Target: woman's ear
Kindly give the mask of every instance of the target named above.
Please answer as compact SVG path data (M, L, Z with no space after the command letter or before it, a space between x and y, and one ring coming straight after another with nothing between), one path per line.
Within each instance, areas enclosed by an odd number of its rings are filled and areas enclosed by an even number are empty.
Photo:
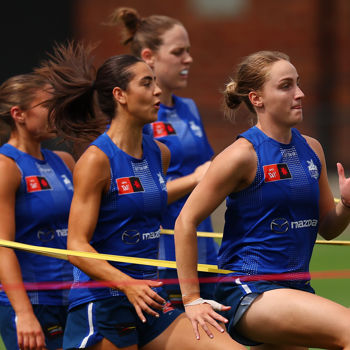
M154 68L155 58L154 52L150 49L148 48L144 48L141 52L141 57L146 63L147 64L153 69Z
M253 106L254 107L259 108L263 107L263 101L261 96L258 92L254 91L250 91L248 95L250 101Z
M126 100L125 91L120 88L121 87L114 87L113 92L112 91L114 99L120 104L125 104L126 102Z
M13 106L12 108L11 106L10 112L12 117L15 122L15 123L24 124L25 120L24 115L24 113L21 108L17 106Z

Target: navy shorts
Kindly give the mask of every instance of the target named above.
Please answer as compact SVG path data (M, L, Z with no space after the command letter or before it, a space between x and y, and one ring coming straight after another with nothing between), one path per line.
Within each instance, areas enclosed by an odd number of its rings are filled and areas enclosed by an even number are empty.
M172 305L177 308L184 310L182 301L182 297L180 287L178 282L174 282L174 280L178 280L177 270L168 268L170 269L159 269L159 280L164 280L164 283L162 287L166 292ZM216 282L213 283L211 279L213 279L218 276L214 273L199 272L198 276L201 282L200 285L200 294L203 299L214 299L214 293L216 286ZM170 284L167 280L168 279L172 280ZM207 278L209 282L206 281Z
M258 343L241 335L235 328L235 327L247 310L257 297L266 291L285 288L297 289L312 293L315 293L313 288L310 286L309 282L297 281L294 282L290 281L286 282L264 281L257 281L243 282L238 278L230 282L218 282L215 294L215 300L227 306L231 306L230 310L220 313L229 320L227 327L228 332L233 339L242 344L248 346L260 345L262 343Z
M46 346L50 350L62 348L63 342L63 337L67 316L67 306L45 305L33 305L34 314L35 314L40 324L45 335ZM16 316L12 306L8 305L0 305L0 328L2 339L7 349L19 349L17 339L16 324L15 320Z
M137 344L141 347L151 341L163 332L182 312L173 308L169 301L159 313L159 319L144 312L147 321L143 324L137 315L134 307L125 296L116 296L83 304L74 308L69 311L66 330L64 336L64 349L86 348L95 344L106 338L119 348L121 348ZM163 296L162 293L158 293Z

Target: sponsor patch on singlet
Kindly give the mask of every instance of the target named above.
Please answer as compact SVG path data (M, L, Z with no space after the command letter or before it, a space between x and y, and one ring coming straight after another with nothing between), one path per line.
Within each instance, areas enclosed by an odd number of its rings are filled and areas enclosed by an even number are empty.
M264 176L265 182L270 182L293 178L292 177L290 171L287 164L285 163L281 163L277 164L272 164L263 166L264 172Z
M44 176L38 176L34 175L36 176L29 176L25 177L26 184L28 193L52 189L52 188L47 180Z
M170 123L162 122L154 122L153 124L152 122L153 136L155 138L164 137L170 135L176 134L176 132L172 125Z
M120 178L116 179L117 187L118 187L118 191L120 195L133 193L138 192L144 192L144 189L139 178L137 177L123 177L125 178Z

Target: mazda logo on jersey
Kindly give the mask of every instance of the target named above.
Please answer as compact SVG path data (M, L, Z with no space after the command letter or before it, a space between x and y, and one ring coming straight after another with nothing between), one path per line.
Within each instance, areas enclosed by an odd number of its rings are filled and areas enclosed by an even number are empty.
M50 185L47 179L43 176L26 176L25 179L28 193L46 190L51 190L52 187Z
M176 132L172 125L170 123L160 122L154 122L153 124L152 122L153 136L155 138L164 137L170 135L176 134Z
M288 179L292 178L290 171L287 164L285 163L281 163L277 164L272 164L263 166L265 182L270 182Z
M119 194L121 195L139 192L144 192L144 189L139 178L137 177L123 177L125 178L120 178L116 179L116 181L118 189Z
M278 233L283 233L287 232L289 228L289 224L286 218L276 218L271 221L270 227L273 232Z
M124 231L122 235L122 240L125 244L129 244L129 245L133 244L137 244L140 241L141 237L139 232L135 230L126 230L128 231Z

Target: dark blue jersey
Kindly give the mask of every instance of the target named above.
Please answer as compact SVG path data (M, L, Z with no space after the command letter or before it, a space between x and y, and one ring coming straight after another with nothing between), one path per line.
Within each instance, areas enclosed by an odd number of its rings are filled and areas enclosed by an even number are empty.
M162 142L170 149L171 155L171 160L167 175L167 181L173 180L191 174L200 165L211 159L213 155L213 151L207 139L197 107L192 99L178 97L173 95L174 107L168 107L161 104L157 121L145 127L145 132ZM216 246L213 239L203 238L198 239L199 263L217 264L217 253ZM162 227L166 229L173 229L177 218L181 210L189 195L186 195L177 201L169 205L162 218ZM174 240L172 236L162 235L160 245L160 258L168 260L175 260ZM199 231L213 232L210 218L206 218L198 227Z
M156 259L158 255L161 217L167 202L166 182L163 174L160 149L153 139L147 135L143 135L143 159L136 159L125 153L115 145L105 132L91 144L102 150L109 158L111 170L111 182L109 190L102 198L97 225L90 243L99 253ZM71 291L71 307L90 301L123 294L116 290L105 288L77 289L73 287ZM113 266L134 278L141 279L152 279L157 277L157 267L115 262L110 262ZM84 273L75 267L74 272L76 283L92 280Z
M5 144L0 149L0 153L14 160L21 173L21 182L16 194L15 213L16 232L15 230L15 241L22 243L45 247L66 249L68 217L73 192L72 179L71 173L60 157L51 151L42 148L43 160L37 159L28 154L21 151L9 144ZM72 266L68 261L20 251L15 251L20 265L24 282L49 282L72 281ZM28 292L32 304L56 305L67 304L67 290L51 290L49 291L34 291ZM0 303L9 303L5 293L0 292Z
M290 144L282 144L270 138L257 128L253 127L239 136L247 139L254 147L257 157L257 170L255 178L251 185L242 191L230 194L227 198L227 206L223 241L219 253L219 267L236 271L240 273L249 275L282 273L309 272L309 264L319 225L319 186L318 182L321 171L321 164L318 157L308 144L306 140L296 129L292 129L292 138Z

